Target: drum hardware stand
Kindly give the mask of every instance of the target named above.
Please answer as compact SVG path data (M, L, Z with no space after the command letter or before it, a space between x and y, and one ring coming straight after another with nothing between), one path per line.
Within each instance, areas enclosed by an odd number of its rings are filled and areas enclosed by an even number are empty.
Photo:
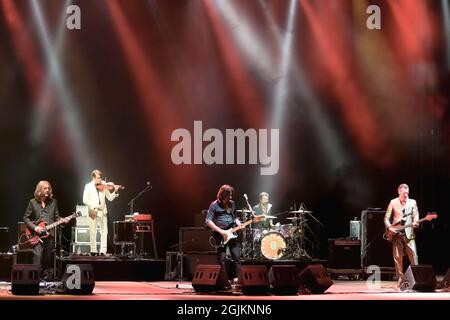
M243 237L245 242L245 249L246 247L245 253L248 254L248 255L251 260L255 260L257 258L255 245L253 237L254 235L254 231L253 233L254 228L250 225L248 230L250 230L250 234L253 238L249 241L248 240L248 232L245 232L245 228L244 231L245 236ZM255 214L255 213L248 200L247 194L243 195L245 199L250 213L251 213L252 219ZM244 208L244 210L242 210L244 214L245 220L247 220L247 215ZM247 243L250 242L250 247Z

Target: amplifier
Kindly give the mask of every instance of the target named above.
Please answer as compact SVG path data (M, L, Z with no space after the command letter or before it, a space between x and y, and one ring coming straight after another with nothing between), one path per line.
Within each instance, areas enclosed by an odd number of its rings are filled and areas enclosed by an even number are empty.
M72 227L72 242L76 244L90 244L89 229L88 227ZM98 227L97 229L96 242L100 244L100 228Z
M7 282L11 281L11 274L14 256L11 254L0 254L0 281L7 281Z
M9 228L7 227L0 227L0 253L7 253L10 247L9 236Z
M377 265L381 267L393 267L394 265L392 255L392 246L390 242L382 238L385 231L384 218L386 210L364 210L361 214L361 260L363 266Z
M215 248L210 245L210 236L212 235L212 231L210 229L198 227L179 227L179 252L216 252Z
M79 227L87 227L89 226L88 217L88 207L84 205L77 205L76 208L76 212L81 212L81 216L77 217L76 220L76 226Z
M343 238L345 239L328 239L328 257L329 263L328 268L335 269L356 269L361 268L360 252L361 248L360 240L353 240Z

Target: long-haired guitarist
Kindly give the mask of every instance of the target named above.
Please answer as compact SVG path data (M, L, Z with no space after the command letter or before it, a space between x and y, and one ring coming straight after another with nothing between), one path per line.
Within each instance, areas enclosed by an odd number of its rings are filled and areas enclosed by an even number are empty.
M387 229L393 233L397 233L396 227L405 224L411 224L412 226L405 229L403 234L398 234L392 238L393 252L393 257L396 273L400 283L402 278L404 277L403 270L403 261L404 249L412 266L418 264L418 258L416 245L414 228L418 228L419 213L416 201L413 199L409 198L409 186L403 183L398 186L398 197L390 201L385 215L384 222Z
M206 219L206 223L214 232L214 238L218 244L224 243L224 238L227 235L225 231L233 227L234 225L241 226L241 223L237 217L235 211L235 203L232 199L234 190L230 185L222 185L217 194L217 199L210 204ZM217 246L217 259L219 264L225 269L226 248L228 247L232 257L234 266L234 281L237 282L237 277L239 273L241 265L240 259L241 253L241 249L236 238L228 240L225 244Z
M29 230L36 235L43 235L46 231L43 226L38 226L43 222L50 224L61 219L59 215L57 200L53 198L53 194L51 184L47 181L39 181L34 192L34 198L29 201L27 208L23 217L23 220ZM54 229L49 231L50 235L41 239L33 248L33 263L41 266L41 278L49 278L53 276L52 263L52 251L54 247ZM62 218L66 224L69 220L67 218Z

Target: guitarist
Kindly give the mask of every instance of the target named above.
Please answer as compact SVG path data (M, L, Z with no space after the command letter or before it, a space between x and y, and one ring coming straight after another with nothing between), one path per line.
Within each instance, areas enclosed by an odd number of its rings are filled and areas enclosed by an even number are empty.
M404 183L399 185L398 190L399 197L396 198L390 201L384 219L384 221L386 228L393 232L396 232L395 226L400 226L406 223L412 223L414 229L418 227L419 214L417 204L415 200L409 198L409 186ZM404 276L403 271L403 261L404 249L412 266L418 264L418 259L414 230L413 228L409 227L404 230L404 235L395 235L392 241L393 247L393 258L398 279L399 284Z
M214 231L214 237L217 244L223 243L223 237L226 233L224 231L236 225L241 227L241 223L237 217L235 211L235 203L232 199L234 190L230 185L222 185L217 194L217 199L210 204L205 223ZM235 277L233 280L236 284L241 265L240 259L241 253L241 249L236 238L229 240L225 245L217 246L217 259L219 264L226 270L225 262L226 254L226 248L228 247L233 259Z
M46 232L42 227L38 226L39 223L45 221L48 225L61 219L59 215L57 200L53 198L52 187L48 181L40 181L37 185L34 194L34 198L30 200L27 208L23 217L23 220L29 230L38 236L42 235ZM54 229L51 229L49 237L43 238L41 242L34 246L33 251L33 263L41 266L41 277L45 279L51 278L53 274L52 265L52 251L54 248ZM69 219L64 218L64 223L68 223Z

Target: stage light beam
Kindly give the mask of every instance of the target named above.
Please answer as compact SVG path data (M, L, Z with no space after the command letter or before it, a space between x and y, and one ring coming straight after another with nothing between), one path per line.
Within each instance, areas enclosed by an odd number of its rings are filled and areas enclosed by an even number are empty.
M445 42L446 48L446 56L447 70L450 70L450 6L448 0L441 0L442 10L444 25Z
M50 39L48 27L45 21L41 4L38 0L31 0L34 24L36 24L37 32L47 65L47 71L49 74L57 96L67 134L67 146L71 148L65 151L73 150L73 154L78 177L78 182L81 187L85 179L86 173L91 171L94 166L93 155L88 145L89 140L85 137L83 126L78 113L78 104L73 96L62 67L60 59L55 51Z

